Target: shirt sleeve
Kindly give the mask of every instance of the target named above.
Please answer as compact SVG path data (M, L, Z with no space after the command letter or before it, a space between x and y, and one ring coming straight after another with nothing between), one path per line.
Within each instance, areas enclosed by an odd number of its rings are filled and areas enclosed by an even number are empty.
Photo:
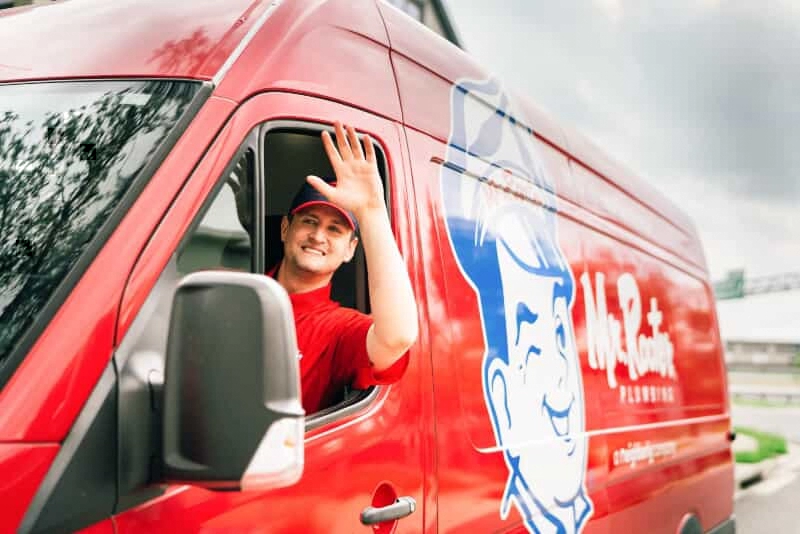
M373 385L389 384L398 381L403 375L408 364L409 356L407 352L402 356L390 367L381 371L376 371L370 360L367 352L366 339L368 331L373 322L371 317L356 310L341 308L342 316L336 350L336 365L339 375L348 380L355 389L365 389Z

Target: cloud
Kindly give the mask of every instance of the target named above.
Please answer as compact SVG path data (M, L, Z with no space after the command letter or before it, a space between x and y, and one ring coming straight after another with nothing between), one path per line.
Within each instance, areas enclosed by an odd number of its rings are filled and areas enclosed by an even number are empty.
M608 17L611 21L616 22L622 18L623 14L623 4L622 0L592 0L596 7Z
M800 12L789 3L769 4L771 9L753 9L750 3L691 1L661 3L623 2L619 0L587 0L573 9L547 3L507 2L507 8L478 16L478 8L457 5L454 13L470 48L513 86L527 92L557 116L595 132L612 132L635 122L649 124L646 142L639 154L620 153L619 158L671 173L696 171L711 176L741 178L728 185L740 193L772 198L800 194L800 126L800 56L795 52L800 44ZM608 24L609 14L619 18L619 24ZM591 85L592 100L587 100L587 83ZM493 10L492 5L482 4L484 11Z
M700 230L714 276L736 266L764 274L800 269L800 218L794 205L800 205L800 53L800 3L793 0L769 0L763 3L740 0L674 0L670 2L621 0L578 0L566 3L523 0L509 0L502 4L450 0L451 11L471 53L514 88L561 121L576 126L612 155L645 177L691 215Z
M703 244L712 278L716 280L723 278L728 271L744 268L747 276L761 276L796 271L800 261L800 240L794 230L798 218L796 204L790 199L779 201L753 197L742 197L717 181L709 180L702 176L686 175L670 178L668 187L655 185L675 203L690 214Z

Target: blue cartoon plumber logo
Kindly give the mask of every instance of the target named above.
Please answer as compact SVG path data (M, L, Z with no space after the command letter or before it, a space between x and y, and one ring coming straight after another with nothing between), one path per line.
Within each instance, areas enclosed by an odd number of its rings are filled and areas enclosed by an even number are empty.
M509 100L499 83L492 79L485 81L462 80L454 85L451 96L451 129L445 163L441 173L441 189L450 243L461 269L478 296L486 348L482 367L484 396L498 448L502 451L510 474L500 508L501 518L507 518L512 503L519 510L530 532L580 533L594 509L585 487L587 456L583 388L571 317L575 283L570 267L558 244L554 183L548 180L534 143L533 133L513 115Z

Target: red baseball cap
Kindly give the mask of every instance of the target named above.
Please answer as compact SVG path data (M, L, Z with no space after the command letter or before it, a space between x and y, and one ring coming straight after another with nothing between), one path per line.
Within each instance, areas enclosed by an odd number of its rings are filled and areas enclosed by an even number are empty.
M358 231L358 224L356 218L351 212L340 207L332 202L310 184L308 182L304 182L293 199L288 214L293 215L304 208L315 205L323 205L328 206L338 211L347 221L356 234ZM323 177L322 179L331 186L335 186L336 182L335 178Z

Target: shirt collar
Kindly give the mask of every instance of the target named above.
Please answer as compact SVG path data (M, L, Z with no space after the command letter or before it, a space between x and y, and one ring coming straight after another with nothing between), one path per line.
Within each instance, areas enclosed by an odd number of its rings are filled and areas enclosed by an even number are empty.
M331 283L313 290L300 293L289 293L289 297L295 314L301 314L322 305L332 302L330 298ZM277 279L277 273L280 263L269 270L266 274L272 278Z
M301 293L288 294L294 310L298 314L314 309L321 305L327 304L331 302L330 297L331 285L329 284L317 289Z

